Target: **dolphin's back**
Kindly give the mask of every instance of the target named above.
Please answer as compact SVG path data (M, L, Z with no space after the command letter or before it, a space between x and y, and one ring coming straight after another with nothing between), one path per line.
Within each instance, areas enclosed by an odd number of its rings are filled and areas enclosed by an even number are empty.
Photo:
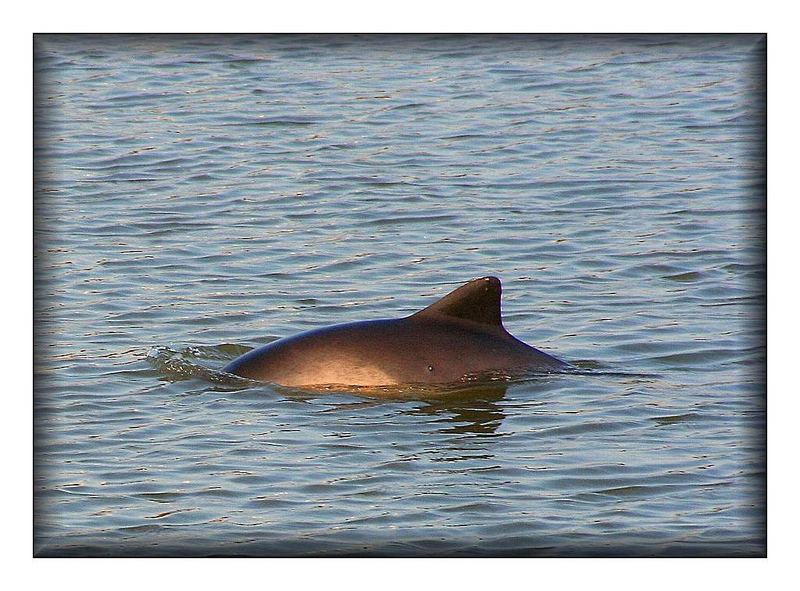
M357 322L326 327L279 340L256 349L234 360L225 367L224 371L252 379L290 386L305 386L333 384L367 386L410 384L450 383L487 372L519 373L529 371L556 371L568 365L516 339L505 330L500 319L500 283L496 278L484 278L468 283L420 312L406 318Z

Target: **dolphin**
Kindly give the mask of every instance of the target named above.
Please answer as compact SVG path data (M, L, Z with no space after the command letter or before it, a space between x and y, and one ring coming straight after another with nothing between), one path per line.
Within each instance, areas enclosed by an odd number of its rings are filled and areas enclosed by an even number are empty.
M343 386L373 387L418 384L451 384L476 380L483 376L513 376L536 372L554 372L567 369L570 365L515 338L503 327L501 316L501 281L491 276L472 280L425 308L407 317L345 323L312 330L278 340L250 351L233 360L223 368L224 372L254 380L292 387Z

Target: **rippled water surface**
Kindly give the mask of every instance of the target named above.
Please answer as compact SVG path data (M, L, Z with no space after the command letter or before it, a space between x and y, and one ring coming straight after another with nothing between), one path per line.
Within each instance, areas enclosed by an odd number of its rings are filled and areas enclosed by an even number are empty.
M765 291L763 37L76 37L38 36L36 49L36 200L35 551L40 555L525 555L762 555L765 551ZM505 325L517 337L580 367L580 372L438 393L396 392L380 396L341 391L313 393L229 381L217 371L238 354L276 338L338 322L407 315L471 278L492 274L503 279Z

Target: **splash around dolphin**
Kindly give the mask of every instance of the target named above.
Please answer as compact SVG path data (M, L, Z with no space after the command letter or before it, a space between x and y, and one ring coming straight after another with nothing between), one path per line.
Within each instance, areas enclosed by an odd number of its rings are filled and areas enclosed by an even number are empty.
M277 340L238 357L224 367L224 372L259 381L294 387L309 388L330 385L368 387L414 384L448 384L476 380L482 376L500 374L511 377L536 372L555 372L567 369L570 365L515 338L503 327L501 315L501 283L497 277L484 277L470 281L424 309L404 318L354 322L321 328Z

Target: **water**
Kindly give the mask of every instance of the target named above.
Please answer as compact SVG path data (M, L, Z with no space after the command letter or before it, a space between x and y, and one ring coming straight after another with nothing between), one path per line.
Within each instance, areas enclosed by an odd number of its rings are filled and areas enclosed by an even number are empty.
M38 37L36 49L35 353L35 552L39 555L371 555L412 556L763 555L765 551L765 211L763 38L757 36L643 37ZM503 279L505 325L520 339L579 366L582 372L438 394L410 392L373 396L341 391L314 394L227 380L216 371L238 354L276 338L336 322L405 316L466 281L489 273Z

